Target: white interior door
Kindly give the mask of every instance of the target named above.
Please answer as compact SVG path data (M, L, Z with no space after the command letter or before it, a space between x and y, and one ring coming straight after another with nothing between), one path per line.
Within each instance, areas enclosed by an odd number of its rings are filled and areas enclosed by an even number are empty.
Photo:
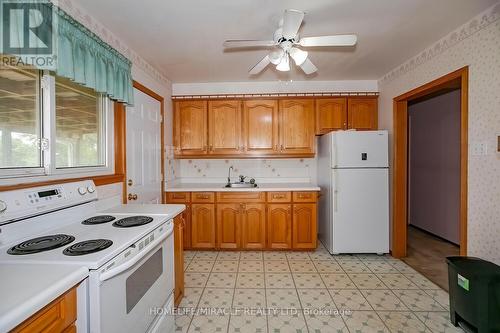
M126 137L127 171L127 183L128 203L161 203L161 184L162 180L161 173L161 128L162 124L161 117L161 105L159 101L144 93L134 88L134 107L127 107L126 114Z

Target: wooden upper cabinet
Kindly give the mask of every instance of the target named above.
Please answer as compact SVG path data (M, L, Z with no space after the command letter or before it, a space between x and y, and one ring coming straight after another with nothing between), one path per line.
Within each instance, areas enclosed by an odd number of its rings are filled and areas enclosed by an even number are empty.
M279 124L278 119L278 100L246 100L243 105L243 144L245 153L253 155L259 155L274 154L278 153L278 143L279 145L278 128Z
M316 134L319 135L325 134L331 131L347 129L347 100L344 96L343 98L336 98L316 99Z
M175 101L174 120L174 137L175 155L193 155L198 156L207 154L208 150L207 137L207 101Z
M240 231L241 219L243 211L243 204L234 203L228 204L217 204L217 247L221 249L236 249L240 247Z
M249 204L244 204L244 209L241 224L241 247L244 249L264 249L266 246L266 204Z
M282 154L314 154L315 150L315 120L314 99L289 99L289 100L279 100L280 134L280 150Z
M209 101L208 106L208 118L209 122L208 126L209 132L208 138L209 144L209 154L216 155L240 154L244 147L240 145L242 133L242 122L241 101L237 100L221 100L219 101Z
M191 211L192 212L191 219L191 247L195 249L201 249L205 248L212 249L216 247L216 232L215 209L215 204L191 204Z
M348 129L367 130L376 130L378 127L378 110L377 106L378 102L377 98L356 97L358 98L348 98Z

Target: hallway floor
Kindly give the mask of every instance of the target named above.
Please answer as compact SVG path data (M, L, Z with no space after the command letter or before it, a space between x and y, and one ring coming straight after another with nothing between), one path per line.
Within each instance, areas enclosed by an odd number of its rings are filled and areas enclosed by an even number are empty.
M344 255L332 256L322 246L313 252L257 252L185 251L185 271L186 295L180 305L176 319L176 332L265 332L280 333L359 332L463 332L449 323L448 300L447 293L403 262L388 256L366 255Z
M449 256L459 256L459 247L442 239L441 239L414 227L408 226L408 256L402 260L416 270L445 290L448 291L448 270L445 257Z

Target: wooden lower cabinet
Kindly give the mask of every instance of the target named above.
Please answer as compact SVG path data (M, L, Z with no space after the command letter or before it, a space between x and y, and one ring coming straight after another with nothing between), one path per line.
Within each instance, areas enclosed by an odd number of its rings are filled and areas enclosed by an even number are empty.
M264 249L266 246L266 213L265 204L250 203L252 204L244 204L243 215L241 221L241 248L246 249Z
M224 204L217 204L217 247L221 249L236 249L240 247L240 234L241 236L240 228L243 211L243 204L235 203L228 203Z
M75 287L58 298L29 318L11 331L11 333L29 333L42 332L59 333L76 332L76 328L74 324L77 318L77 298L76 287Z
M271 249L288 249L292 248L292 204L267 204L267 235L268 241L267 246Z
M300 203L293 205L293 212L292 223L293 227L292 234L292 247L295 249L315 249L317 246L317 207L316 203Z
M190 204L186 204L186 208L184 212L182 214L184 222L183 235L183 248L185 249L189 249L192 247L191 244L191 240L192 236L191 231L191 206Z
M175 274L174 305L178 306L184 295L184 244L183 246L184 237L183 233L185 220L184 219L184 214L181 214L174 218L174 270Z
M216 232L215 209L215 204L193 204L191 206L191 247L194 249L214 249L216 246Z

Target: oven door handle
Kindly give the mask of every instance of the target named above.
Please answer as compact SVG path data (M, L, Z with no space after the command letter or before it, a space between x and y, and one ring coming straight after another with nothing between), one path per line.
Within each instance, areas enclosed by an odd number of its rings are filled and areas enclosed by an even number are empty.
M141 251L133 258L119 266L112 269L101 274L100 273L99 280L103 282L112 278L127 270L134 265L139 261L145 257L145 254L149 253L171 235L173 231L173 227L171 227L169 231L162 235L157 239L152 242L145 248Z

